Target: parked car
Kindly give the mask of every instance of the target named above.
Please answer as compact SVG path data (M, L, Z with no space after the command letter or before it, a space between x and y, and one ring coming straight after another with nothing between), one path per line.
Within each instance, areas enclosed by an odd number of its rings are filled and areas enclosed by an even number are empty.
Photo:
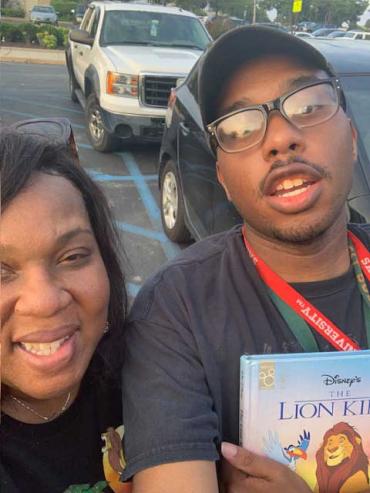
M241 218L226 197L224 191L218 182L216 174L215 157L210 148L208 136L205 131L197 101L197 63L184 83L172 92L166 119L166 126L161 146L158 167L158 179L160 191L162 221L164 230L169 238L177 242L187 241L191 237L196 240L227 229L240 222ZM358 141L359 151L353 186L349 199L349 210L351 222L370 222L370 44L351 41L344 43L339 40L321 40L309 37L305 41L313 45L322 52L339 75L346 99L348 112L358 130Z
M349 39L354 40L363 40L370 41L370 32L360 31L347 31L343 37L341 38L347 40Z
M48 23L56 25L58 24L58 19L57 14L54 7L50 6L38 5L33 6L31 11L30 18L31 22L36 23Z
M346 31L342 30L338 30L330 33L326 36L328 39L339 38L344 37L346 35Z
M315 22L307 21L303 21L298 23L297 27L302 31L311 33L316 30L323 26Z
M311 33L303 31L298 31L294 32L294 35L301 38L311 38L314 36Z
M332 28L328 28L324 27L326 28L321 28L316 30L312 33L313 37L326 37L332 32L340 30L336 27Z
M79 25L81 23L87 7L86 6L85 4L78 4L75 9L72 9L71 12L73 15L75 24Z
M175 7L165 7L157 5L97 1L89 4L79 29L72 30L69 35L69 40L66 50L66 60L69 76L70 95L73 101L79 101L85 110L87 131L90 141L96 150L106 152L113 150L120 142L139 141L160 141L162 135L168 99L171 89L184 80L194 64L212 39L205 27L195 15Z

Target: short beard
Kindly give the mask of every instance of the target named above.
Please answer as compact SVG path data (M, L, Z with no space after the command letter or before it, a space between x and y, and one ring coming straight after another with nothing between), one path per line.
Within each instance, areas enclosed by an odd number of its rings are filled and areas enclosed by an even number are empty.
M308 245L314 242L324 234L328 228L327 223L319 225L310 225L297 227L293 227L289 229L280 230L273 227L269 230L273 238L281 242L299 245Z
M345 210L342 208L339 212L338 209L332 208L325 217L323 217L320 221L309 224L305 224L304 221L300 224L287 227L277 227L273 224L265 223L261 229L261 225L257 228L252 228L261 232L265 236L279 241L280 242L295 245L309 245L315 242L323 236L341 217L345 217ZM343 225L347 222L344 220Z

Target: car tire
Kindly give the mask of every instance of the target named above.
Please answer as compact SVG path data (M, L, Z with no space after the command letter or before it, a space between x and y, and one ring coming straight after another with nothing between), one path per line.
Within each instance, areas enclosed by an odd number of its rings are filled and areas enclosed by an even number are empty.
M186 243L191 240L191 236L185 222L185 207L177 170L175 165L172 160L169 160L163 168L160 179L160 195L161 213L162 225L165 233L170 240L179 243Z
M69 71L69 89L70 97L73 102L78 102L78 99L76 95L76 90L78 89L78 85L72 70L71 68Z
M118 148L119 139L107 131L103 124L102 115L102 110L97 99L96 95L93 93L88 96L86 103L85 112L87 131L89 139L94 149L100 152L111 152Z

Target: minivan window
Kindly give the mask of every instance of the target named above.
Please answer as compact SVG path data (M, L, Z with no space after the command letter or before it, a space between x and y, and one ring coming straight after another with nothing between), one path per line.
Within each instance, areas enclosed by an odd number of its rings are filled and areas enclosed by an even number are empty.
M204 50L210 42L210 38L206 30L198 19L181 15L170 14L154 12L136 11L108 11L105 16L104 23L100 40L102 45L136 44L151 45L155 46L188 47L194 49Z
M366 152L368 161L370 164L370 75L354 76L344 76L340 79L350 108L352 117L359 134L359 137L364 145Z

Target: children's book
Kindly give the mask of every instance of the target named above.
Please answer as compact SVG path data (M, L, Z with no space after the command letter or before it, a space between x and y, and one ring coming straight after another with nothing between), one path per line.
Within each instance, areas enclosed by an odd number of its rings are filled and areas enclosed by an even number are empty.
M241 445L256 453L267 456L284 464L301 476L316 493L360 493L370 488L370 350L365 351L292 354L282 355L245 355L241 357L240 411L240 439Z

